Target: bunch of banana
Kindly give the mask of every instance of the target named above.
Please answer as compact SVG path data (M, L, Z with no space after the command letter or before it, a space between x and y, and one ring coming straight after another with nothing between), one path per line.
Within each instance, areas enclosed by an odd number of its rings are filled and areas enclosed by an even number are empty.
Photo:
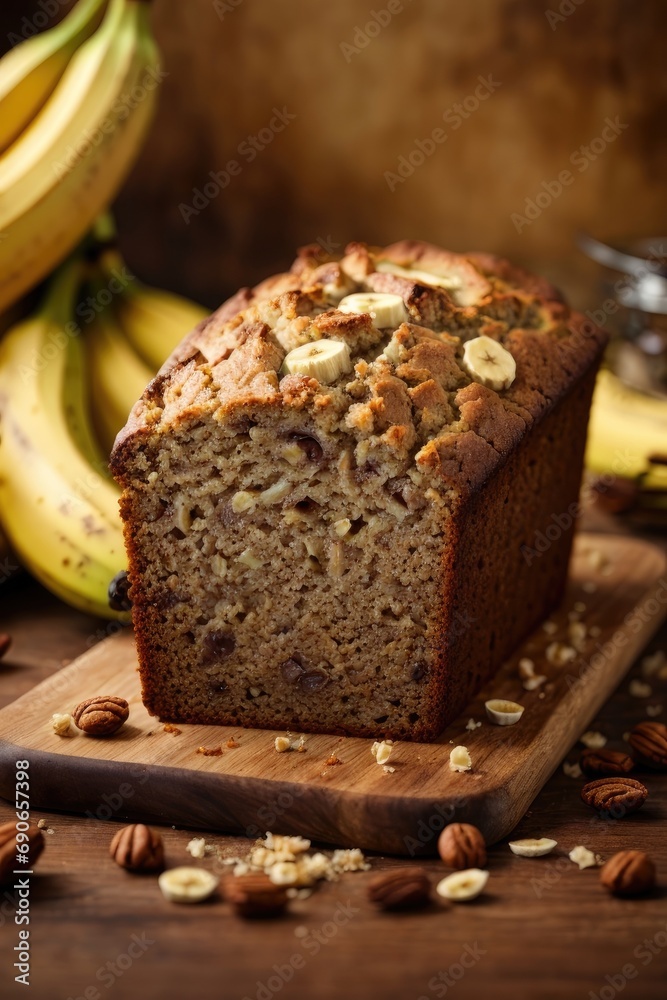
M118 432L125 424L131 408L172 351L188 332L207 315L207 311L200 306L172 293L152 288L133 277L114 298L107 308L97 311L85 336L90 378L93 422L102 447L109 453ZM107 287L112 275L126 272L123 261L117 251L110 249L101 254L92 288L92 301L103 298L99 293Z
M12 327L0 342L0 522L22 564L53 592L77 608L105 617L124 617L113 612L107 601L110 581L126 564L118 506L119 491L108 474L107 457L118 430L125 424L131 408L173 348L207 311L180 297L145 286L133 278L124 288L110 283L115 273L128 273L117 251L105 250L93 265L78 254L66 262L50 279L43 302L32 316Z
M667 498L667 454L667 400L650 396L628 387L611 371L603 369L599 374L594 395L589 427L586 462L588 468L596 472L637 480L644 495L651 493L667 507ZM662 457L663 462L653 460Z
M0 148L8 143L0 158L0 312L44 277L71 251L115 194L135 158L151 118L160 77L158 55L148 24L148 0L82 0L57 29L22 44L0 61Z
M4 529L22 564L50 590L79 609L108 617L116 617L109 608L107 593L111 579L125 566L125 554L118 510L118 489L108 476L106 459L91 431L88 414L89 392L81 328L72 320L82 278L82 260L76 258L66 263L52 278L43 303L36 313L10 330L0 342L0 513Z

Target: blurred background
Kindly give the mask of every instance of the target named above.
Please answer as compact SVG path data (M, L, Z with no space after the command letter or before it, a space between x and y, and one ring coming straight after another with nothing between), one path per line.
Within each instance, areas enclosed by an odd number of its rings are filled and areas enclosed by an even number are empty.
M457 250L482 249L505 254L555 279L580 307L597 304L596 269L575 246L575 233L582 228L600 237L653 236L667 232L667 63L664 52L667 6L662 0L553 0L379 0L375 3L253 0L153 0L153 22L166 70L156 118L136 165L115 206L124 255L142 277L213 306L238 287L289 265L297 245L317 240L334 247L354 238L378 244L409 236L429 240ZM5 1L0 12L0 40L5 49L35 24L42 28L59 20L72 4L55 0ZM572 180L557 180L564 170Z

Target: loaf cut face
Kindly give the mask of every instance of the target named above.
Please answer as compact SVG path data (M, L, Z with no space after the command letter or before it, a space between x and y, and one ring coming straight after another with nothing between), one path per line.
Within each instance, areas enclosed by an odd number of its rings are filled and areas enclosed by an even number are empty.
M592 389L605 334L567 306L553 286L489 255L449 253L427 244L406 241L379 250L353 243L339 259L316 246L303 249L289 272L238 293L185 339L137 404L112 454L112 470L123 487L121 508L130 563L131 592L144 702L162 720L433 741L526 633L560 601L566 576ZM517 366L510 388L492 389L464 363L465 344L484 335L506 348ZM335 376L285 372L285 357L297 347L318 341L347 344L351 366ZM399 297L399 321L382 327L369 311L347 312L346 296L362 293Z

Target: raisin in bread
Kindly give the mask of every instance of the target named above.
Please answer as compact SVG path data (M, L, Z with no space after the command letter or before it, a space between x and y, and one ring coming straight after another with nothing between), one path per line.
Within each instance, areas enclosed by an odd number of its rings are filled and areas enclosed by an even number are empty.
M237 294L188 336L146 390L116 442L111 467L120 484L143 697L148 710L163 720L434 740L517 644L560 600L566 578L572 529L550 531L550 547L537 554L534 540L577 501L591 394L605 335L581 316L571 312L553 286L487 254L451 254L430 245L406 240L380 250L353 243L340 259L313 246L302 250L290 271Z

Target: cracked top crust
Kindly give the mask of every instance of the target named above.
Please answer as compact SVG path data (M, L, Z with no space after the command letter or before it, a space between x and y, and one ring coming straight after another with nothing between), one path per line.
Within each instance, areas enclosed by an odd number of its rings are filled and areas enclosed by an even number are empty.
M382 467L388 476L410 475L445 484L454 496L463 496L482 485L537 419L544 415L599 358L607 335L582 315L571 311L555 287L495 256L479 253L456 254L419 241L402 241L381 249L358 243L349 244L342 257L327 253L318 244L302 248L289 272L268 278L253 289L243 288L186 337L147 388L116 441L111 460L112 473L126 487L144 476L134 460L138 453L159 446L161 436L200 423L207 416L231 425L265 411L279 412L290 428L302 427L353 450L357 469ZM302 375L280 375L284 355L299 345L325 337L347 342L355 369L329 386ZM516 378L509 389L497 392L474 381L461 364L465 341L483 334L501 342L516 360ZM336 306L342 297L360 290L401 295L410 318L396 329L377 329L369 315L340 312Z

